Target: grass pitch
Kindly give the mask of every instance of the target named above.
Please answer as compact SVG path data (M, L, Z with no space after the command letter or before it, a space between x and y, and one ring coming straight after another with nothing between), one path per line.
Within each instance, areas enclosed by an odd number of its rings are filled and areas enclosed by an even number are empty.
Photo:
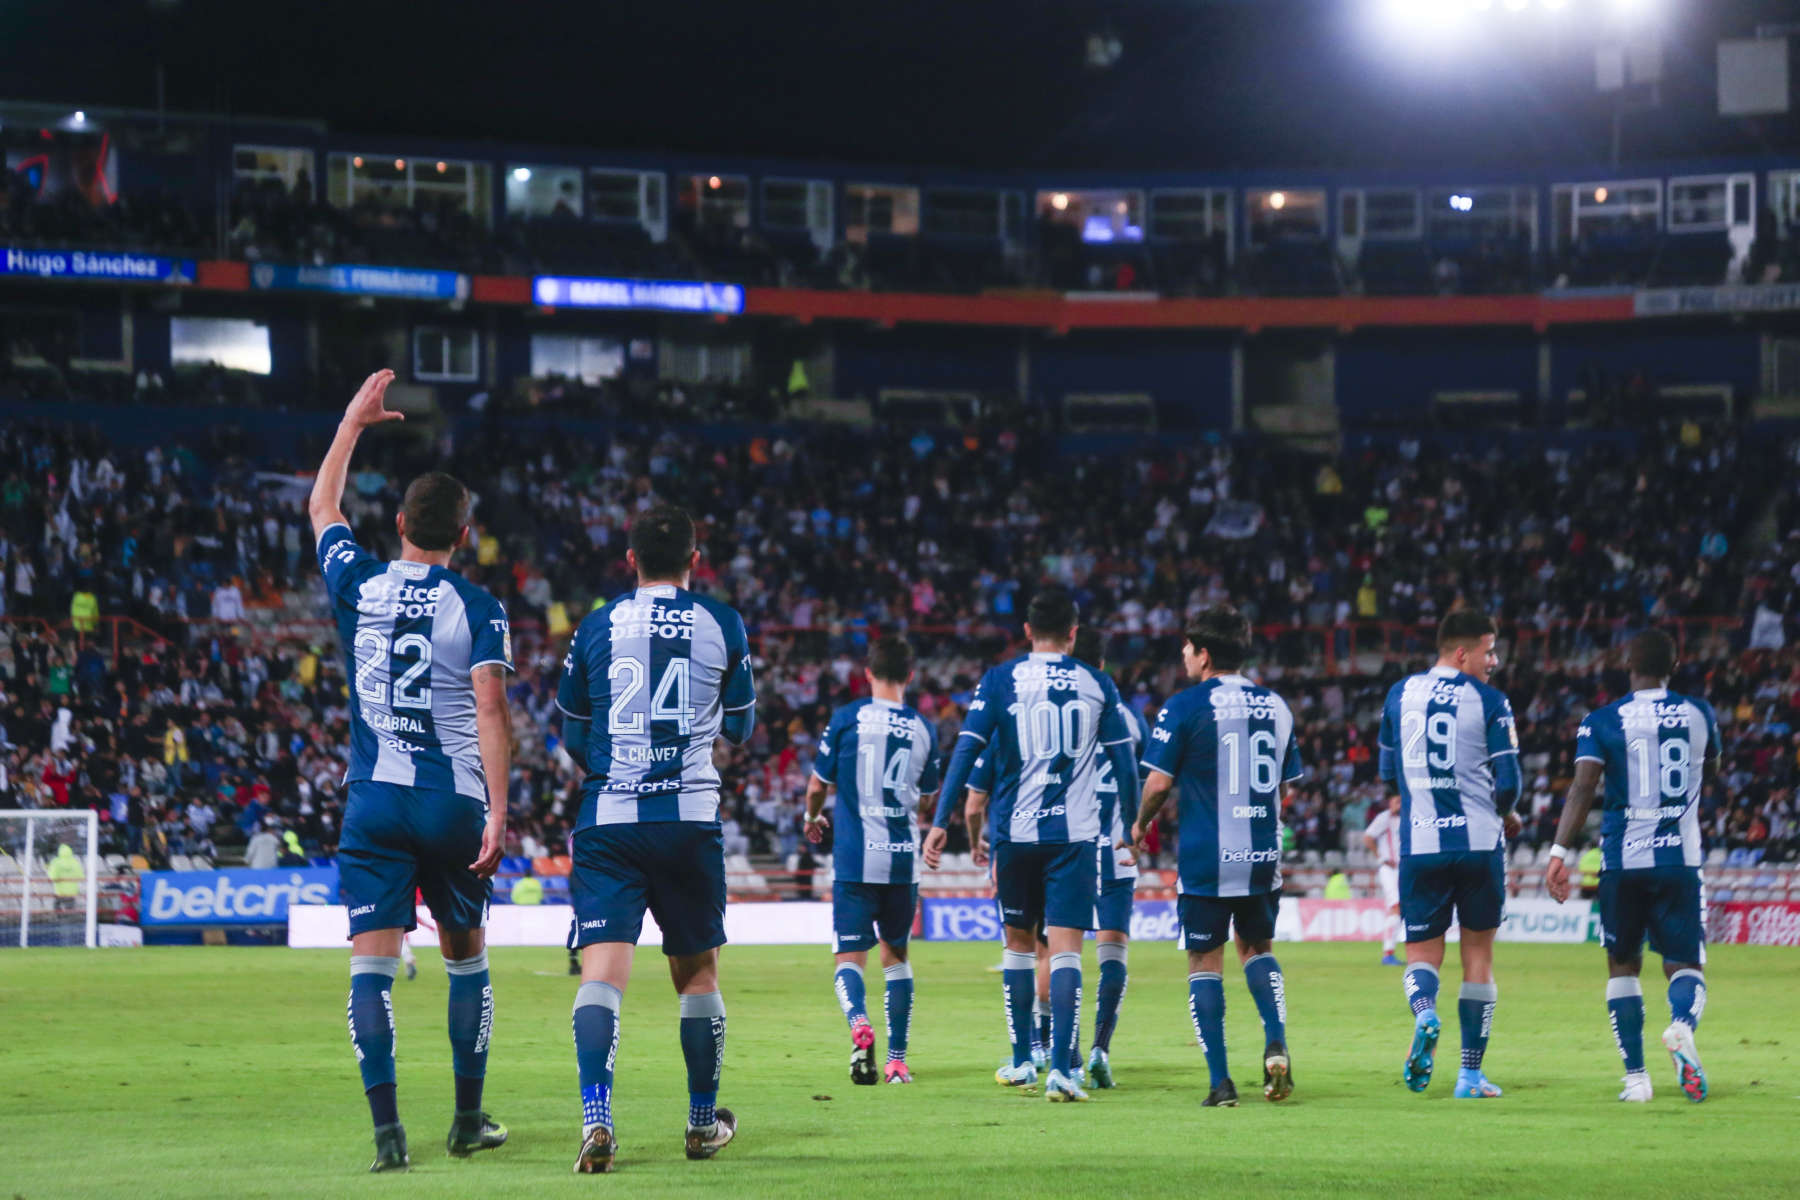
M1120 1086L1085 1105L1054 1105L995 1086L991 1076L1005 1049L996 946L917 943L912 1088L850 1086L847 1035L831 992L831 956L822 948L728 948L722 970L730 1024L722 1101L740 1115L739 1139L713 1162L687 1163L680 1147L686 1100L675 1003L657 952L643 950L625 1006L614 1106L623 1150L615 1176L573 1177L580 1122L569 1018L574 987L558 950L493 951L496 1011L487 1106L513 1133L509 1146L459 1162L441 1152L451 1106L445 975L428 951L417 982L396 981L400 1098L415 1167L410 1175L366 1176L372 1139L345 1024L346 953L228 948L0 951L0 1197L544 1197L608 1192L636 1197L1135 1196L1258 1195L1795 1196L1800 1186L1800 953L1732 945L1712 950L1708 1011L1699 1038L1713 1097L1698 1107L1682 1098L1657 1037L1668 1015L1654 966L1646 972L1647 1050L1658 1096L1648 1107L1616 1102L1621 1070L1606 1024L1603 959L1598 947L1502 945L1497 958L1501 998L1486 1069L1508 1092L1500 1102L1454 1101L1456 968L1446 965L1440 1071L1427 1095L1406 1092L1399 1071L1411 1031L1397 969L1377 967L1374 946L1282 944L1297 1092L1282 1106L1259 1099L1261 1030L1240 973L1227 970L1228 1040L1244 1108L1201 1110L1207 1074L1187 1021L1184 955L1167 943L1132 947L1132 978L1112 1056ZM1089 950L1084 1024L1091 1033L1095 964ZM869 969L872 1013L879 1025L880 971Z

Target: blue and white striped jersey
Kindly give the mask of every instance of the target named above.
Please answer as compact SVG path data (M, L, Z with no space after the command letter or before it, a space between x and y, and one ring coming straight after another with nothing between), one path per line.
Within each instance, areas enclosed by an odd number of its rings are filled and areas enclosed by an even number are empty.
M344 782L376 781L488 799L480 755L472 672L479 665L498 664L512 671L510 633L505 609L490 595L449 568L405 561L381 562L356 543L348 526L335 523L321 533L317 552L351 674L351 762Z
M1118 693L1110 678L1068 655L1034 651L988 671L980 683L959 736L975 739L983 748L982 779L991 768L990 809L989 842L1062 843L1097 841L1101 834L1098 748L1129 741L1131 735L1122 718Z
M1493 760L1518 753L1516 726L1509 701L1499 690L1451 668L1435 667L1394 684L1386 699L1379 738L1382 779L1396 783L1402 798L1400 856L1494 850L1503 844L1503 826L1497 805Z
M1281 888L1281 786L1304 775L1290 708L1278 694L1235 673L1214 677L1176 694L1162 709L1148 739L1143 765L1175 779L1178 797L1178 868L1181 894L1210 897L1235 897L1267 894Z
M1603 774L1602 847L1604 871L1671 866L1701 867L1703 859L1698 808L1707 760L1718 756L1720 743L1715 714L1707 702L1660 689L1638 691L1589 714L1578 729L1576 759L1600 763Z
M1130 828L1137 814L1122 812L1119 803L1120 788L1104 751L1096 748L1098 779L1097 788L1101 803L1101 862L1100 881L1102 885L1121 879L1137 879L1138 871L1135 861L1128 863L1120 860L1120 848L1129 845ZM1133 747L1133 760L1141 764L1149 735L1148 726L1143 717L1127 705L1120 703L1121 717L1127 727ZM1140 766L1140 781L1148 769Z
M813 769L816 778L835 787L833 873L838 881L872 884L916 884L920 797L940 786L935 734L921 715L910 706L868 697L835 710L822 737Z
M597 825L682 821L717 821L720 777L713 763L713 747L726 714L754 707L755 697L747 635L741 617L729 606L667 583L638 589L587 615L571 640L557 697L558 706L567 716L591 721L586 757L589 767L575 830Z

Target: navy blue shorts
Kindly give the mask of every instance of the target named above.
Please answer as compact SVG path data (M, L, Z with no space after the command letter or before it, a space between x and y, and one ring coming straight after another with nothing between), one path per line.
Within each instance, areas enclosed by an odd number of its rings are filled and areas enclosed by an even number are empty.
M726 884L721 826L717 823L671 821L593 826L579 830L573 837L570 889L574 914L576 947L605 942L638 942L646 909L650 912L662 934L662 952L670 957L696 954L725 944Z
M1482 931L1499 928L1504 914L1506 877L1503 850L1469 851L1403 856L1399 868L1400 904L1408 942L1421 942L1444 936L1454 919L1463 930Z
M866 952L874 947L877 938L895 948L905 947L910 936L918 898L918 886L911 884L871 884L838 880L833 883L833 920L835 953Z
M1221 947L1226 943L1230 929L1234 925L1238 937L1247 942L1260 942L1273 940L1279 910L1280 892L1272 892L1240 897L1215 897L1181 894L1178 904L1184 950L1204 953Z
M351 782L337 857L340 900L348 907L350 935L397 927L410 932L417 926L415 888L422 896L440 929L465 930L485 927L492 881L478 878L469 866L479 856L486 817L486 802L452 792L412 788L384 782Z
M1095 929L1100 849L1095 840L1066 843L1038 843L1000 842L993 851L996 897L1004 926L1037 931L1041 927L1061 927L1085 930Z
M1699 869L1682 866L1603 871L1600 879L1598 893L1602 940L1610 957L1626 961L1640 957L1646 936L1651 948L1669 963L1700 965L1705 961L1704 891Z
M1113 931L1129 934L1136 881L1135 877L1106 881L1101 885L1097 908L1097 929L1104 931Z

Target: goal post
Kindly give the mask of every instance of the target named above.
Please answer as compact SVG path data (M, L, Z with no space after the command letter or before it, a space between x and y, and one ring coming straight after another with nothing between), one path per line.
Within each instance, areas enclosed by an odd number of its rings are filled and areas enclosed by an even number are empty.
M98 946L99 814L90 810L0 810L0 948L63 946ZM67 864L71 859L79 867L79 875Z

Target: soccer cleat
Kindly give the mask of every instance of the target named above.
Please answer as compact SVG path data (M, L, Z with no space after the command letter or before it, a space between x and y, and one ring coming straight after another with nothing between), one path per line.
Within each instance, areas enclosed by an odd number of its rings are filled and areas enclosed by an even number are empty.
M404 964L406 974L406 978L410 981L416 979L418 971L416 959L412 958L408 958Z
M1664 1033L1662 1040L1676 1068L1680 1088L1690 1101L1697 1103L1704 1101L1708 1094L1707 1080L1699 1059L1692 1028L1680 1021L1670 1024Z
M1414 1092L1423 1092L1429 1084L1434 1064L1434 1052L1441 1033L1441 1022L1435 1010L1429 1010L1417 1018L1413 1041L1403 1068L1403 1079L1407 1087Z
M1264 1094L1266 1099L1272 1102L1284 1101L1293 1091L1293 1081L1289 1056L1285 1045L1280 1042L1271 1042L1265 1048L1264 1071Z
M1032 1064L1036 1069L1041 1071L1046 1069L1048 1065L1048 1054L1042 1046L1033 1044L1030 1055Z
M455 1157L467 1157L479 1151L499 1147L507 1141L508 1133L506 1128L483 1112L466 1116L460 1114L454 1117L446 1145L447 1153Z
M1202 1102L1202 1107L1238 1107L1239 1097L1233 1081L1228 1078L1212 1088L1207 1096Z
M1056 1070L1050 1070L1045 1082L1044 1091L1046 1100L1052 1102L1084 1102L1089 1099L1088 1094L1076 1080Z
M1003 1065L995 1072L995 1080L1003 1086L1012 1087L1031 1087L1037 1083L1038 1074L1037 1067L1030 1062L1015 1066L1010 1064Z
M875 1036L871 1025L865 1022L858 1022L852 1029L853 1051L850 1060L850 1078L854 1085L874 1085L880 1080L875 1065L873 1051Z
M1460 1069L1454 1092L1455 1098L1485 1099L1498 1098L1503 1095L1502 1089L1487 1079L1480 1069L1466 1069Z
M582 974L581 960L578 952L571 950L569 954L567 974L571 976L578 976Z
M1647 1072L1632 1072L1623 1077L1624 1089L1619 1095L1619 1101L1641 1103L1649 1102L1653 1097L1653 1089L1651 1080Z
M891 1084L909 1084L913 1082L906 1064L900 1060L892 1060L887 1063L884 1070L884 1082Z
M410 1166L405 1131L402 1125L396 1123L391 1125L376 1127L374 1134L377 1155L368 1170L372 1173L391 1171L410 1171Z
M709 1128L688 1128L685 1138L686 1157L691 1160L710 1159L735 1138L736 1123L735 1117L729 1109L718 1107L715 1111L715 1123Z
M613 1130L605 1126L596 1126L585 1134L574 1168L574 1173L583 1174L611 1173L614 1169L614 1160L618 1146Z
M1097 1046L1092 1049L1086 1070L1092 1081L1092 1086L1097 1089L1113 1089L1116 1085L1110 1067L1109 1057L1106 1051Z
M1380 965L1387 966L1404 966L1403 961L1391 952L1387 952L1381 959Z

